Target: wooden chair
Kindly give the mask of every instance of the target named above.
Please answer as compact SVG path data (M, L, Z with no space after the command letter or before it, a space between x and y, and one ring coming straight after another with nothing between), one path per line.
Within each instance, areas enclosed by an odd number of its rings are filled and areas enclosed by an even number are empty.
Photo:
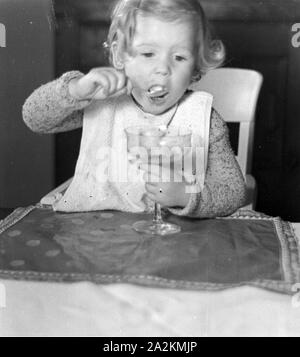
M227 122L240 122L238 150L237 160L245 177L247 188L247 208L253 209L255 207L256 193L256 183L254 178L251 174L251 167L253 140L255 111L258 96L262 82L262 75L256 71L250 70L230 68L221 68L209 72L198 82L195 83L190 87L194 90L203 90L211 93L214 97L213 106L222 116ZM52 205L54 201L60 198L71 182L71 178L52 191L42 198L40 202L44 205Z
M214 97L213 106L220 114L226 122L239 123L239 133L237 159L245 178L247 187L247 202L245 208L254 209L256 200L257 193L256 182L251 173L254 129L256 105L263 79L262 75L258 72L253 70L233 68L221 68L210 71L197 82L190 87L194 90L202 90L211 93Z

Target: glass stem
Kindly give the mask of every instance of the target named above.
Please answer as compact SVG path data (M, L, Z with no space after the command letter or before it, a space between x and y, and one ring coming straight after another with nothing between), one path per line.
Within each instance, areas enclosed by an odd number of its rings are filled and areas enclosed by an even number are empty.
M163 223L161 212L161 208L160 204L159 204L155 202L154 209L154 215L153 222L157 224Z

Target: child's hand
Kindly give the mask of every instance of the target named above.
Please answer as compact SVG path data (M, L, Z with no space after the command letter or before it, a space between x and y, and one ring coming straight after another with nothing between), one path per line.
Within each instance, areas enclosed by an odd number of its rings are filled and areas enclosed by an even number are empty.
M101 67L92 69L85 75L81 77L71 80L69 84L69 91L71 95L75 98L79 100L98 99L102 100L112 96L116 96L127 93L130 93L132 89L130 81L128 81L124 72L125 71L119 71L111 67Z
M153 201L159 203L163 207L176 207L174 206L185 207L189 201L190 193L186 193L186 183L181 175L170 168L162 166L142 164L141 163L140 168L145 171L144 175L144 179L146 183L145 187L147 192L148 197ZM159 169L161 170L161 174L159 174Z

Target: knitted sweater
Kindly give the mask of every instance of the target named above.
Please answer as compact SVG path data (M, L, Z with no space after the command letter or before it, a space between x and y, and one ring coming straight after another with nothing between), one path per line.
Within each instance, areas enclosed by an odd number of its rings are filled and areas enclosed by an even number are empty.
M228 130L225 122L215 110L212 110L209 140L208 165L204 187L200 193L192 194L187 207L180 209L176 209L170 208L170 211L175 214L202 218L229 215L242 206L245 200L246 191L243 176L241 172L229 143ZM23 118L28 127L32 130L38 133L54 133L66 131L78 128L82 126L84 108L90 104L89 100L80 101L72 97L69 93L68 84L71 79L81 75L80 71L66 72L63 76L36 89L25 102L23 108Z

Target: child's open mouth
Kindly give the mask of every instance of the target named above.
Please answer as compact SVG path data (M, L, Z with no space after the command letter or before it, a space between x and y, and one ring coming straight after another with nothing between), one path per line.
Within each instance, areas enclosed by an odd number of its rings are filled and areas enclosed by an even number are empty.
M163 86L159 85L154 85L148 89L148 93L151 100L151 101L158 102L163 101L168 94L168 93L167 89Z

